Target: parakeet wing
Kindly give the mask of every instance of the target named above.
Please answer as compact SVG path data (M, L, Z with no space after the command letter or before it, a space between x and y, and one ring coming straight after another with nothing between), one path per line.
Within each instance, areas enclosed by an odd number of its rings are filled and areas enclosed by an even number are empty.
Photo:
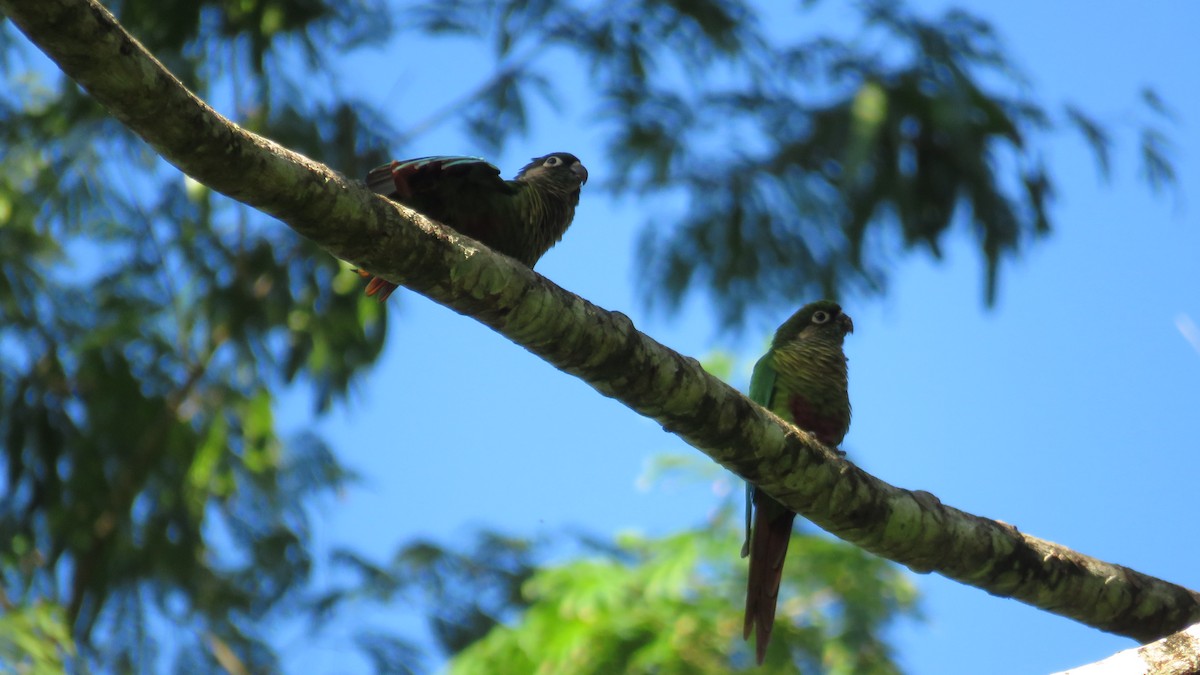
M769 351L756 362L752 374L749 391L749 397L757 403L769 409L772 403L772 397L774 392L777 374L774 365L773 351Z
M457 156L432 156L396 161L369 171L366 181L372 191L411 208L442 224L532 268L547 250L560 240L573 219L582 186L587 180L587 170L573 154L559 152L533 159L512 181L503 180L497 167L480 158ZM383 302L395 289L397 285L379 277L372 277L365 292ZM369 272L359 271L364 276L372 276Z
M433 198L438 200L460 198L465 195L496 194L511 195L514 191L513 186L500 177L500 169L481 158L460 156L430 156L393 162L370 171L367 176L367 184L373 191L405 203L415 198L418 202Z
M774 392L777 373L774 366L773 351L769 350L766 354L757 361L753 370L750 384L749 397L755 402L770 409ZM750 539L752 528L754 492L754 486L747 481L745 488L746 494L745 517L745 528L746 536L740 556L745 557L749 556Z

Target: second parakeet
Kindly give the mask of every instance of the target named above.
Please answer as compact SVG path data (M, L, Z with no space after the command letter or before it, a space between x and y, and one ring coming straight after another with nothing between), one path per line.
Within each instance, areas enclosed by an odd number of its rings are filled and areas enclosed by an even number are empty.
M750 387L750 398L796 426L811 433L825 445L836 448L849 429L851 414L847 381L847 360L843 351L844 337L854 329L852 321L835 302L824 300L806 305L790 317L776 332L769 350L754 366ZM747 485L747 539L741 554L750 558L744 624L744 639L755 633L757 664L763 662L773 626L783 567L796 514L763 492Z
M569 153L557 152L532 159L511 181L502 179L498 168L482 159L471 157L437 156L390 162L369 172L366 182L372 190L407 206L531 267L560 239L572 222L582 187L589 174L578 158ZM383 301L397 288L390 282L374 276L365 291Z

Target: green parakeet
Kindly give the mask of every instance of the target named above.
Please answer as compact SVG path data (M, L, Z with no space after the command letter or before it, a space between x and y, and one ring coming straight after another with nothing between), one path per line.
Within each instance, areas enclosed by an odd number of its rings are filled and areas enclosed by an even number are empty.
M481 159L473 157L437 156L390 162L369 172L366 181L371 190L407 206L531 267L561 238L573 220L582 185L587 182L588 172L577 157L569 153L558 152L535 158L521 170L513 180L502 180L499 168ZM367 285L366 293L384 301L397 286L375 276Z
M823 300L806 305L790 317L776 332L769 350L754 366L750 387L750 398L786 420L811 433L824 444L836 448L848 431L851 415L847 381L847 360L843 351L844 336L853 331L852 319L833 301ZM750 558L744 624L744 638L748 639L753 630L756 635L756 658L759 665L763 662L773 626L781 577L795 514L771 497L748 484L746 514L747 539L741 554Z

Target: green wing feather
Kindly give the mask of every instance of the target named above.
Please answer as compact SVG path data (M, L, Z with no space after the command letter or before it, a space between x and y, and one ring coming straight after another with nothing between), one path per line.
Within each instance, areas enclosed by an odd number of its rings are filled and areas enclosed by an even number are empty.
M774 365L774 350L770 350L757 361L753 370L749 391L749 397L757 403L770 409L775 387L777 375Z
M777 377L777 372L774 366L774 350L770 349L756 363L753 369L749 391L749 398L770 411ZM741 553L741 557L747 557L749 553L750 539L752 527L754 492L755 488L751 483L746 482L745 530L746 536Z
M846 384L846 363L842 347L844 336L853 330L853 324L836 303L821 300L801 308L779 328L766 355L756 364L750 386L750 398L813 435L824 444L835 447L842 441L849 424L850 410ZM764 492L760 493L747 483L747 537L741 554L749 559L743 636L747 639L754 632L756 663L763 663L774 623L785 560L796 514Z

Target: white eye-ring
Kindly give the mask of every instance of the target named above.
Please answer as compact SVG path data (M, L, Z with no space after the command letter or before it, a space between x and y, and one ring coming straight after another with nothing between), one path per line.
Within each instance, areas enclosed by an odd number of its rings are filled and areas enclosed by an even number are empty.
M831 317L829 313L823 310L819 310L813 313L812 320L813 324L823 324L829 321Z
M543 165L547 167L552 167L559 166L562 162L561 158L556 156L551 156L545 160Z

